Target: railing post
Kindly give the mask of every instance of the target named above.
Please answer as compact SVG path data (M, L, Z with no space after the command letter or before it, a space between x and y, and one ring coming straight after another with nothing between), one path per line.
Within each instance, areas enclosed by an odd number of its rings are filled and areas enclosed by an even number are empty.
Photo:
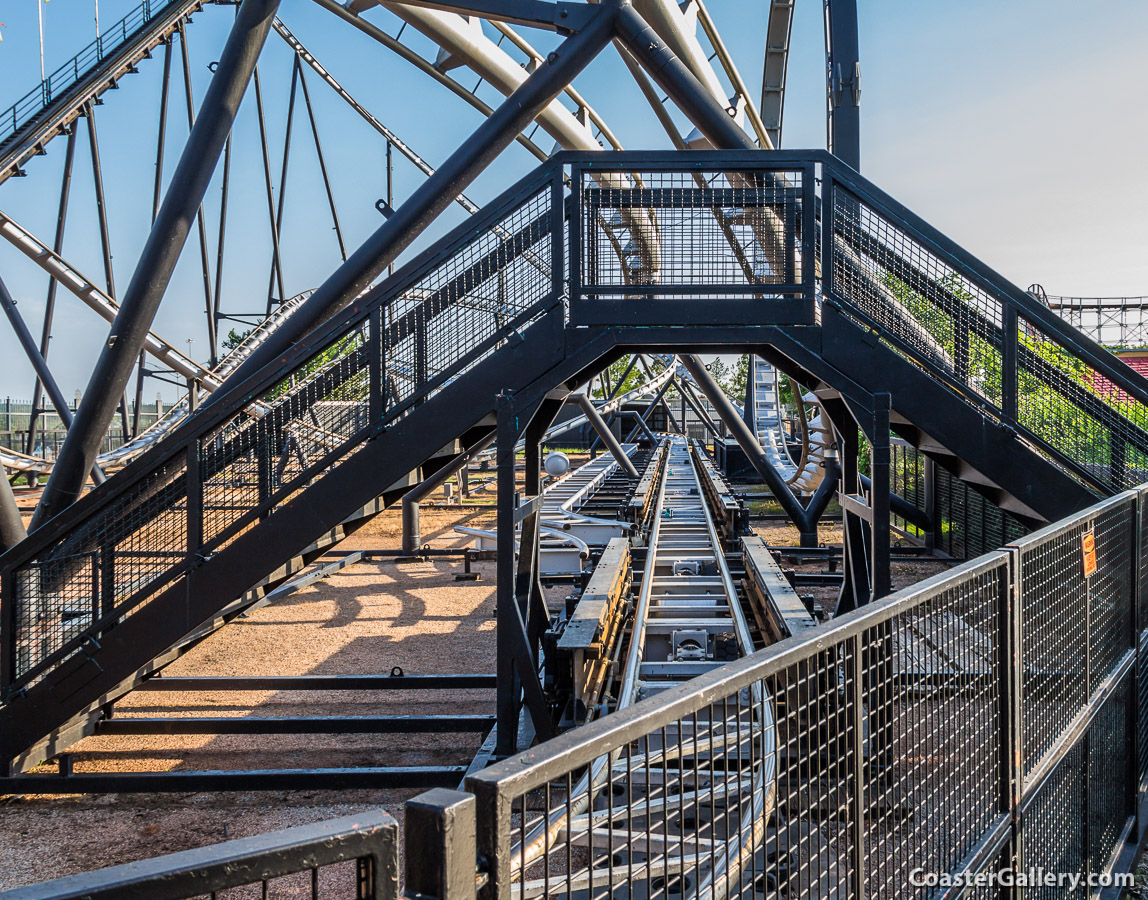
M404 857L406 894L437 900L473 900L476 896L476 802L473 794L436 787L406 802L404 806Z
M814 162L802 168L801 267L801 282L804 288L803 295L806 301L806 315L810 323L815 322L816 286L816 270L817 262L815 258L816 236L816 208L815 185L817 167Z
M822 295L823 299L829 297L833 290L833 246L835 222L835 184L830 165L822 165L821 228L820 258Z
M998 607L999 673L1001 741L1000 746L1000 800L1003 812L1010 817L1012 834L1005 851L1014 870L1019 870L1018 842L1019 830L1018 814L1021 791L1020 690L1022 675L1019 636L1019 551L1008 547L1008 563L1002 575ZM1002 898L1019 896L1015 887L1002 890Z
M563 167L559 166L553 170L551 182L551 271L552 289L558 297L565 292L566 271L565 224ZM571 235L573 236L575 227L572 220L571 225Z
M1002 409L1007 424L1013 425L1017 422L1018 412L1018 354L1019 334L1017 309L1013 303L1005 302L1002 312L1003 318L1002 329Z
M583 236L582 231L583 220L582 211L583 198L582 193L582 170L579 165L573 164L570 173L571 195L571 206L569 218L569 245L567 265L571 311L571 320L575 322L578 318L574 311L582 293L581 266ZM586 238L593 241L593 234Z
M187 514L186 530L187 538L187 551L189 559L194 559L202 547L204 538L203 503L203 492L200 448L198 439L194 439L187 447L186 456L186 486L187 500L186 504Z
M1132 536L1130 610L1129 619L1131 648L1134 658L1131 676L1132 684L1127 709L1128 753L1129 757L1128 776L1128 792L1134 821L1130 838L1134 844L1139 845L1143 824L1140 813L1140 726L1141 722L1140 699L1143 688L1141 684L1142 673L1141 669L1140 608L1142 586L1140 576L1143 563L1141 556L1144 537L1142 533L1145 497L1143 490L1137 490L1132 505Z
M852 754L853 791L851 800L853 809L852 836L853 900L864 900L866 893L866 854L865 849L867 816L866 793L866 772L864 754L865 715L863 682L864 676L864 631L850 639L852 664L846 669L851 689L849 693L852 706L852 741L848 751Z
M385 410L383 367L384 353L384 317L381 303L371 311L368 330L368 338L370 342L368 354L369 386L368 407L368 415L371 423L376 423L380 421Z

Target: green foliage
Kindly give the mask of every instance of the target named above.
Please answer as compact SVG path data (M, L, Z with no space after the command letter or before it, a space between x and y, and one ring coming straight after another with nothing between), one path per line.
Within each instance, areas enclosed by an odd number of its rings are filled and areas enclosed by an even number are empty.
M251 333L253 329L249 329L242 332L237 332L235 328L231 328L222 343L222 350L230 352L237 348Z
M733 396L744 399L749 378L749 358L748 354L742 354L736 361L734 369L729 378L728 385L729 391Z
M615 362L606 370L611 386L616 388L615 395L623 394L640 386L648 380L640 364L635 365L626 377L620 388L617 387L618 379L622 378L634 357L625 356ZM604 387L600 385L593 390L592 396L597 399L605 399Z

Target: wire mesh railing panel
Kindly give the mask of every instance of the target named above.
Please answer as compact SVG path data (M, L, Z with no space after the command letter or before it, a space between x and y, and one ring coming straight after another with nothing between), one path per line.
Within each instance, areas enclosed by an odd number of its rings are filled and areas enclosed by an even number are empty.
M1085 520L1078 519L1045 532L1039 532L1020 542L1019 565L1021 615L1023 722L1024 747L1022 766L1024 775L1031 773L1045 753L1054 745L1067 726L1083 707L1089 695L1087 673L1088 643L1085 639L1088 622L1088 583L1083 567L1082 539L1089 526Z
M260 397L255 404L236 413L199 440L200 474L202 485L202 538L205 546L214 546L222 536L234 537L234 525L242 520L249 522L269 511L272 496L284 486L293 485L306 470L310 478L322 474L311 467L330 453L340 451L340 459L346 459L346 443L367 424L368 393L370 384L369 363L362 326L355 326L349 333L338 336Z
M607 896L621 889L644 897L701 896L739 896L771 881L800 876L789 869L789 857L771 864L766 857L770 821L775 820L776 729L761 691L746 689L665 722L615 747L601 747L601 756L508 797L511 814L506 836L512 843L509 897Z
M552 278L552 183L543 176L531 193L509 204L503 217L465 234L422 267L378 289L355 310L336 321L307 355L288 364L289 372L187 439L191 449L174 451L141 484L96 511L65 541L12 567L19 606L15 618L16 663L9 667L9 689L20 687L33 667L92 636L93 623L113 611L119 616L136 608L193 562L225 547L363 447L372 426L406 413L509 341L558 300Z
M1008 560L1000 557L972 575L921 593L909 609L863 632L861 691L866 713L866 896L880 899L930 895L911 893L912 871L953 872L1000 817L1006 737L999 714L1003 704L1002 614L1008 582Z
M1002 399L1002 345L1003 305L997 298L943 260L894 221L837 183L832 191L833 237L831 293L929 362L998 407Z
M422 400L500 347L500 337L525 326L538 311L540 303L553 293L551 185L547 184L502 218L495 227L477 233L472 241L401 294L388 309L381 347L386 371L387 419L391 410L419 396Z
M582 290L589 293L634 293L657 286L684 297L696 294L796 292L803 279L801 203L805 173L800 168L769 174L759 171L700 172L579 170L582 248L579 267Z
M1096 561L1096 570L1088 579L1089 695L1095 691L1134 645L1131 623L1135 575L1135 529L1136 505L1133 498L1107 506L1092 522L1090 528ZM1081 567L1085 563L1081 548Z
M1128 674L1109 698L1099 709L1087 732L1088 775L1087 797L1088 811L1088 843L1089 871L1095 873L1105 871L1134 807L1133 794L1129 788L1129 749L1127 729L1129 720L1128 704L1132 701L1133 671Z
M17 571L14 578L14 675L27 679L85 632L97 632L130 614L165 583L173 565L187 557L186 504L186 466L181 458L159 467L110 506L108 514L85 525L38 556L35 561Z
M857 879L856 865L858 829L850 825L857 822L859 758L858 749L863 743L856 693L850 690L850 674L858 670L855 641L840 641L765 680L766 692L775 707L777 743L777 773L772 827L766 832L763 892L768 896L815 897L846 896Z
M1087 813L1085 790L1087 775L1087 761L1083 742L1078 742L1056 766L1024 815L1021 824L1021 871L1040 869L1052 873L1082 873L1087 871L1088 855L1086 823ZM1087 890L1078 884L1074 892L1068 884L1026 887L1023 897L1044 900L1057 900L1087 896Z
M1131 397L1077 355L1035 324L1022 317L1019 321L1019 341L1017 387L1017 419L1019 424L1115 493L1148 480L1148 407Z

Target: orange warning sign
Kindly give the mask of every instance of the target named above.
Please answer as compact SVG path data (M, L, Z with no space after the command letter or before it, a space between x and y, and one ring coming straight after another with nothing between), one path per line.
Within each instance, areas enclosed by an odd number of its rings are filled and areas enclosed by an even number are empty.
M1094 532L1090 530L1082 536L1082 544L1084 571L1085 577L1089 577L1096 571L1097 567Z

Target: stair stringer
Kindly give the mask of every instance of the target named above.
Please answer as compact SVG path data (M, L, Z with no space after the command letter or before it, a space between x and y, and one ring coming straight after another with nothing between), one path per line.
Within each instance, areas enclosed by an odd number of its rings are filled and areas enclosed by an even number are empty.
M494 413L497 393L542 382L546 373L564 361L562 307L558 305L525 330L518 346L505 346L392 425L371 436L360 449L263 520L193 568L94 642L0 707L0 760L9 765L32 747L68 727L73 718L164 655L283 564L333 529L396 481ZM269 566L268 547L276 554ZM25 758L20 769L35 763Z

